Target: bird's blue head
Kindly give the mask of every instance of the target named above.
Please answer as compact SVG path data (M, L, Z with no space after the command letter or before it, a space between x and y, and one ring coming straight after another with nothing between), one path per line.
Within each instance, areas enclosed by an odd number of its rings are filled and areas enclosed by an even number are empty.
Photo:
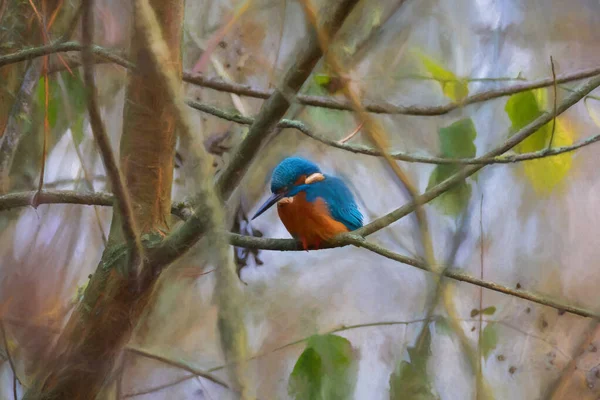
M289 157L280 162L274 170L272 174L271 190L274 194L287 191L298 184L303 184L304 182L301 178L305 178L315 173L320 173L320 170L318 166L312 162L299 157Z
M252 219L257 217L273 205L278 202L281 198L297 194L300 186L305 184L305 179L315 174L320 174L320 169L316 164L308 160L298 157L289 157L280 162L273 171L272 175L271 188L273 195L262 205Z

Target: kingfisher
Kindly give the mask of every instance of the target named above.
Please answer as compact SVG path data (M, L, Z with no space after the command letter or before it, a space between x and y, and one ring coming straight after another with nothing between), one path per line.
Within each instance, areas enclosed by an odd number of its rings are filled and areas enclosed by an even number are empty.
M296 239L301 241L304 250L311 248L319 249L321 242L328 240L341 233L355 230L363 226L363 217L356 204L354 197L344 181L336 177L324 174L315 163L300 157L289 157L280 162L272 172L271 189L272 194L258 210L252 219L256 218L276 203L279 217L290 234Z

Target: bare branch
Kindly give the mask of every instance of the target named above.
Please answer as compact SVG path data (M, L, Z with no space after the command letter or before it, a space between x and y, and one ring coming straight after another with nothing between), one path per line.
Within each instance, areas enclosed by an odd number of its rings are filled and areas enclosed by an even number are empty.
M446 268L443 275L449 278L459 281L468 283L502 293L517 297L554 308L563 311L582 316L596 319L600 319L600 313L595 311L590 310L551 299L547 297L529 292L519 289L513 289L493 282L485 281L481 279L470 275L460 270L453 268ZM372 243L368 242L359 236L353 235L349 235L348 242L356 246L365 248L385 257L406 264L413 266L426 271L431 271L423 261L410 258L393 252Z
M416 323L431 322L435 322L439 321L444 317L433 315L428 318L420 318L412 320L400 321L382 321L350 325L344 325L321 333L321 335L331 334L345 331L355 329L374 327L396 326L401 325L408 326ZM524 335L542 341L554 349L566 358L570 358L563 350L544 338L527 332L505 321L501 320L486 319L484 322L503 325ZM282 350L305 342L313 336L311 335L279 346L273 349L255 355L246 360L249 361L261 358ZM208 370L210 373L224 369L227 365L222 365ZM460 322L474 322L477 320L469 319L465 319L461 318ZM193 377L193 375L186 378L187 379ZM179 383L177 380L174 384Z
M484 165L470 165L463 168L459 171L442 182L433 187L422 195L417 197L414 201L408 203L394 211L372 222L356 231L355 233L362 236L366 236L386 227L392 223L414 211L417 203L426 203L436 198L447 190L475 173L484 167ZM558 107L556 112L546 112L524 127L508 139L500 146L486 154L483 158L489 158L497 156L509 150L524 140L552 120L555 116L560 115L600 85L600 77L596 77L589 80L565 99Z
M552 73L553 81L553 108L555 116L553 120L551 135L547 150L551 150L556 128L556 116L557 100L558 96L557 91L557 85L555 68L554 61L552 56L550 56L551 69Z
M189 375L183 376L171 382L146 389L141 390L134 392L124 394L122 398L130 398L147 394L151 394L176 385L183 382L197 377L194 373Z
M522 298L540 304L548 306L564 311L591 318L600 318L600 314L593 311L548 299L542 296L531 293L524 290L514 290L506 286L476 278L451 268L445 275L452 279L469 283L492 290ZM420 269L426 269L424 261L395 253L368 242L355 231L354 234L341 236L323 245L319 251L352 245L365 248L383 256ZM40 196L40 204L58 204L63 203L88 205L111 206L113 202L113 196L107 193L79 193L71 191L43 191ZM303 251L301 244L295 240L288 239L262 238L229 233L224 234L232 246L256 249L282 251ZM36 191L0 196L0 211L11 208L29 205L30 200ZM181 215L183 220L189 217L191 207L185 203L173 204L172 211L175 215Z
M302 44L302 50L297 52L298 56L288 70L281 84L280 89L276 89L263 105L245 138L232 155L229 165L218 177L216 183L217 191L223 200L227 200L242 178L244 170L248 167L258 151L267 140L279 121L290 107L289 96L296 94L309 76L322 54L318 39L315 31L311 30L309 37ZM341 0L333 8L332 13L326 13L320 22L329 36L335 35L345 19L358 1L354 0Z
M555 79L551 77L513 85L502 88L485 91L470 96L460 103L451 103L439 106L419 106L415 105L401 106L386 102L364 101L362 104L365 110L372 113L423 116L431 116L444 115L462 107L499 98L534 89L549 87L554 85L567 83L593 77L600 74L600 67L595 67L558 75ZM268 90L253 88L247 85L224 81L222 79L189 72L183 72L183 81L189 83L219 91L250 97L262 99L268 99L276 92L272 89ZM76 42L66 42L24 49L11 54L0 56L0 67L9 64L20 62L55 53L64 52L81 51L83 46ZM298 94L294 100L303 105L326 108L343 111L349 111L353 109L349 102L326 96L317 96ZM96 62L111 62L129 69L135 69L134 64L122 56L122 51L94 45L91 49L97 57ZM70 66L80 66L79 60L71 60ZM50 70L54 72L59 69ZM489 80L494 78L483 78Z
M38 205L45 204L74 204L87 205L112 206L114 201L113 195L108 193L81 192L64 190L56 191L44 190L38 194L36 201ZM0 196L0 211L21 207L29 206L33 206L33 199L38 191L13 193Z
M97 102L97 90L94 75L93 53L91 46L93 39L93 32L94 20L92 11L93 1L89 1L83 4L82 25L83 29L82 36L83 42L82 55L84 75L84 82L88 90L87 103L92 131L100 152L105 167L115 194L116 204L121 217L121 225L125 239L128 244L131 254L130 262L136 276L140 273L143 260L143 250L132 207L130 196L122 177L113 152L102 120Z
M462 103L451 103L440 106L419 106L415 105L401 106L386 102L363 101L362 105L367 112L383 114L391 114L421 116L435 116L447 114L457 109L473 104L487 101L534 89L549 87L554 84L554 78L546 78L538 80L517 84L498 89L494 89L474 94L468 97ZM245 85L225 81L215 78L211 78L196 74L184 73L183 81L212 89L250 97L266 99L272 94L272 90L255 89ZM323 96L316 96L299 94L295 100L302 105L326 108L343 111L353 110L350 102ZM556 77L556 84L562 84L592 77L600 74L600 68L593 68L562 74Z
M227 383L205 371L196 368L182 361L176 360L171 359L138 347L129 346L125 349L130 353L156 360L161 362L175 367L189 372L197 376L202 377L223 387L228 389L232 389Z
M62 43L58 42L42 46L23 49L14 53L0 56L0 67L10 64L21 62L52 54L73 51L83 51L84 45L80 43L71 41ZM127 68L134 68L133 64L129 61L120 56L118 51L113 50L102 47L101 46L91 45L91 51L96 55L102 58Z
M389 153L395 160L430 164L479 165L502 164L514 163L560 155L600 141L600 134L581 140L569 146L558 147L520 154L502 155L492 157L462 158L448 158L432 156L421 156L399 151ZM283 119L277 124L277 128L288 128L295 129L313 139L330 146L357 154L381 157L383 153L368 146L347 144L340 141L333 140L316 133L305 123L298 120ZM251 125L255 120L251 117L246 117L234 112L230 112L213 106L187 99L188 106L226 120L245 125Z

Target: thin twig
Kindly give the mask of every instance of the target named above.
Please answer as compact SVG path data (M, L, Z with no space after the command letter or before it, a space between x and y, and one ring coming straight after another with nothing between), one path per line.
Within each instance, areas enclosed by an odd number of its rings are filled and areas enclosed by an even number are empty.
M40 173L38 184L38 193L42 191L44 180L46 161L48 149L48 144L50 131L49 114L49 100L50 93L48 71L48 55L43 58L43 64L42 71L44 86L44 108L43 131L43 138L41 162ZM35 197L34 199L34 205L35 203Z
M555 69L554 61L552 56L550 56L551 68L553 80L553 109L554 115L552 128L550 140L548 145L547 150L551 150L556 128L556 120L557 98L557 85Z
M165 384L142 390L125 394L121 397L128 398L149 394L157 392L162 390L179 384L183 382L198 377L194 374L190 374L179 378L171 382Z
M345 143L354 137L360 130L363 127L364 123L364 122L359 123L356 128L349 134L340 140L339 141L340 144L344 144Z
M483 297L484 295L482 286L479 290L479 302L478 341L477 345L478 351L478 369L477 373L482 376L483 374L483 364L482 360L483 344L482 340L483 334L482 330L483 322ZM480 279L484 281L484 249L483 216L483 208L484 196L482 193L480 203L479 223L480 233ZM480 394L479 387L477 387L477 399L479 399Z
M82 16L82 40L84 45L82 49L82 55L85 85L88 89L87 94L87 103L91 127L114 192L118 211L121 217L121 227L130 251L130 265L135 276L139 276L142 266L144 253L136 223L129 194L121 174L102 120L97 102L97 91L94 74L93 52L92 48L94 19L92 11L94 0L90 0L85 3Z
M351 325L343 325L319 334L322 335L332 334L348 330L372 327L393 326L403 325L407 326L415 323L434 322L441 320L442 316L433 316L404 321L380 321L376 322ZM569 357L564 351L557 347L547 340L542 337L528 333L503 320L492 320L488 319L484 322L489 323L500 324L525 335L541 341L547 344L568 359ZM308 341L314 334L279 346L273 349L254 355L245 361L250 361L255 360L285 349ZM222 365L210 368L207 372L215 372L225 368L229 365ZM473 319L461 319L460 322L473 322Z
M195 368L184 362L171 359L138 347L136 347L129 345L131 346L126 347L126 351L137 355L156 360L171 366L190 372L196 376L200 376L225 388L233 390L227 383L220 379L212 375L208 372Z
M17 385L17 380L21 385L21 382L18 377L15 365L10 352L8 342L4 321L0 319L0 328L2 332L4 346L9 364L13 373L13 392L14 400L18 400Z
M590 310L551 299L544 296L518 289L514 289L492 282L485 281L454 268L446 269L445 276L458 281L465 282L488 289L517 297L554 308L558 310L563 311L582 316L596 319L600 319L600 312ZM385 257L429 272L429 270L423 261L410 258L393 252L365 240L359 236L355 235L350 235L348 239L349 244L365 248Z

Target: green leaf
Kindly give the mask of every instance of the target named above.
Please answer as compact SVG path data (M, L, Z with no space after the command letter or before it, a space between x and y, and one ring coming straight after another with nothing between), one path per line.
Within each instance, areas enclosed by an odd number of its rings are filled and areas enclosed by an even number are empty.
M323 363L321 358L315 349L309 347L302 353L298 359L290 376L288 386L288 392L297 400L304 400L317 399L321 398L322 379L324 374L323 367Z
M471 185L465 181L462 181L433 200L433 205L444 214L454 216L458 216L468 204L471 194ZM428 183L427 190L440 183L454 174L461 168L454 165L437 165L431 175Z
M347 339L334 335L328 334L326 335L315 335L308 340L307 347L298 359L290 376L288 384L288 393L297 400L339 400L351 398L354 390L356 367L356 357L351 344Z
M468 87L468 81L465 79L458 79L454 73L446 69L432 58L420 51L416 51L415 53L422 63L433 79L437 80L441 87L444 94L453 101L460 101L467 97L469 92Z
M487 359L490 353L496 348L498 341L497 331L494 324L490 324L488 323L484 329L482 333L481 341L480 345L482 350L482 352L484 359Z
M324 87L326 87L331 82L331 78L329 75L325 74L316 74L314 77L314 82L318 85Z
M464 118L446 127L439 129L439 135L441 152L444 157L453 158L468 158L476 156L476 147L474 143L477 133L475 126L471 118Z
M496 312L496 308L495 306L491 306L482 310L481 313L485 315L492 315Z
M515 130L519 130L538 117L542 113L539 107L533 91L527 91L525 92L521 92L510 96L505 106L505 110L512 124L512 128Z
M465 118L439 130L440 145L442 156L450 158L467 158L474 157L476 153L476 148L474 143L477 133L473 122L471 118ZM459 215L468 204L471 194L471 187L469 183L463 181L451 189L445 192L433 201L434 205L445 214L454 216ZM427 190L436 185L442 182L460 170L461 166L457 165L437 165L429 179Z
M549 193L564 180L571 168L572 162L572 153L565 153L557 156L525 161L522 166L525 176L537 192L543 194ZM541 115L547 101L545 88L540 90L523 92L512 95L508 100L505 106L505 110L512 124L512 132L521 129ZM552 134L553 121L542 127L519 144L513 149L517 153L534 152L548 148ZM557 118L555 132L552 141L552 147L567 146L573 143L574 133L563 122L561 118Z
M389 381L390 387L390 400L436 400L440 398L434 393L430 378L427 372L427 365L431 352L431 334L428 326L426 325L423 339L413 347L409 347L407 350L409 354L410 361L401 361L392 374Z

